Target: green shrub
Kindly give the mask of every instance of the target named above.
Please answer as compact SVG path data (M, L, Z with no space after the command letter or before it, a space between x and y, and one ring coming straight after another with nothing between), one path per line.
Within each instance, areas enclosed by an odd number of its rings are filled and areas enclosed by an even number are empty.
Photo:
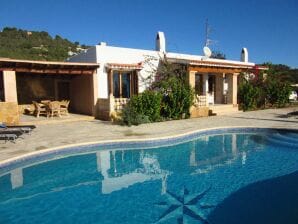
M130 126L133 125L137 125L145 123L149 123L150 121L148 117L148 116L142 114L138 114L134 109L135 108L130 107L129 102L123 110L122 113L122 124Z
M133 96L130 101L124 109L122 116L123 123L128 125L159 121L171 119L175 119L188 118L190 115L189 110L193 103L194 95L194 91L186 81L187 71L185 66L169 63L165 58L160 64L157 70L154 70L153 74L148 79L150 82L150 89L137 96Z
M180 119L184 117L187 118L189 117L189 110L193 103L194 96L192 88L182 80L181 80L177 78L173 77L171 78L170 78L161 85L162 87L161 92L163 93L162 108L161 114L164 118L169 119Z
M290 86L287 82L283 82L273 76L269 76L271 77L266 80L266 93L268 102L272 105L279 106L277 107L282 107L286 105L289 101L289 96L291 91L291 87Z
M155 122L160 120L160 116L161 104L162 96L160 93L148 90L147 90L142 93L142 94L135 96L132 97L129 102L124 109L122 115L122 119L124 124L131 125L137 125L142 123Z
M269 74L264 81L263 76L256 78L258 79L247 80L242 77L239 87L238 92L238 96L240 103L240 105L244 111L248 110L257 109L262 107L271 106L284 107L289 101L289 97L291 90L290 85L286 82L284 82L275 75L273 74Z
M138 109L138 113L148 116L148 117L151 122L155 122L160 120L160 113L161 107L162 95L158 92L147 90L146 89L138 98L138 105L136 105Z
M239 84L238 95L240 103L241 106L244 111L256 109L258 106L258 101L260 98L262 94L262 92L261 88L258 87L253 85L252 83L244 79L240 85Z

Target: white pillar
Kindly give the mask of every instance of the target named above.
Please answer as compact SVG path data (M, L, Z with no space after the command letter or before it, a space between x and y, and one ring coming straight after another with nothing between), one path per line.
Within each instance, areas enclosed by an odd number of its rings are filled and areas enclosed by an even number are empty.
M209 88L208 80L209 76L208 74L203 74L203 81L202 79L203 85L203 94L206 96L208 96Z

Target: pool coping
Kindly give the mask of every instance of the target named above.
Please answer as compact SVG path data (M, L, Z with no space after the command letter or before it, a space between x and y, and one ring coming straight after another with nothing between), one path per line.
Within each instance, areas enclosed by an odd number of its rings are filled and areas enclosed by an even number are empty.
M115 145L121 147L121 143L126 144L130 144L135 147L139 144L142 143L146 145L150 148L154 148L156 144L163 143L160 147L178 144L191 140L200 136L201 135L220 134L225 133L225 131L233 132L238 131L244 131L248 129L252 131L258 131L289 130L293 131L298 130L298 128L272 127L244 126L222 126L224 127L219 127L200 129L180 134L165 136L162 137L129 139L102 140L98 141L84 142L73 144L64 145L45 149L38 151L31 152L18 156L13 157L2 161L0 161L0 175L9 172L7 170L12 170L11 166L15 166L35 159L41 162L54 159L61 157L69 156L77 154L92 152L92 148L103 146L108 148L111 147L110 150L115 149Z

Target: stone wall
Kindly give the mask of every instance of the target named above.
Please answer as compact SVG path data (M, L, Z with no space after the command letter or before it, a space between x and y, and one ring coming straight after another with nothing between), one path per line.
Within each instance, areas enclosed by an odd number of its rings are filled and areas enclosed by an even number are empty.
M19 123L19 115L18 104L14 102L0 102L0 122L2 122L8 124L15 124Z
M108 99L103 98L99 98L97 101L95 112L95 116L97 119L104 120L110 120L110 100Z
M190 115L191 113L191 118L204 117L205 117L209 116L209 107L192 107L191 110Z

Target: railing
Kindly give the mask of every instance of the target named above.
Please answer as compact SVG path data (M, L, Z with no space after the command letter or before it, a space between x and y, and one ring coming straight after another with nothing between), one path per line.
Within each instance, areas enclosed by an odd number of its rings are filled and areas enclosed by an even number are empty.
M114 101L114 110L117 112L122 110L125 105L129 102L129 98L115 98Z
M196 95L195 97L195 101L194 103L195 107L206 107L208 105L207 98L206 96L202 95Z

